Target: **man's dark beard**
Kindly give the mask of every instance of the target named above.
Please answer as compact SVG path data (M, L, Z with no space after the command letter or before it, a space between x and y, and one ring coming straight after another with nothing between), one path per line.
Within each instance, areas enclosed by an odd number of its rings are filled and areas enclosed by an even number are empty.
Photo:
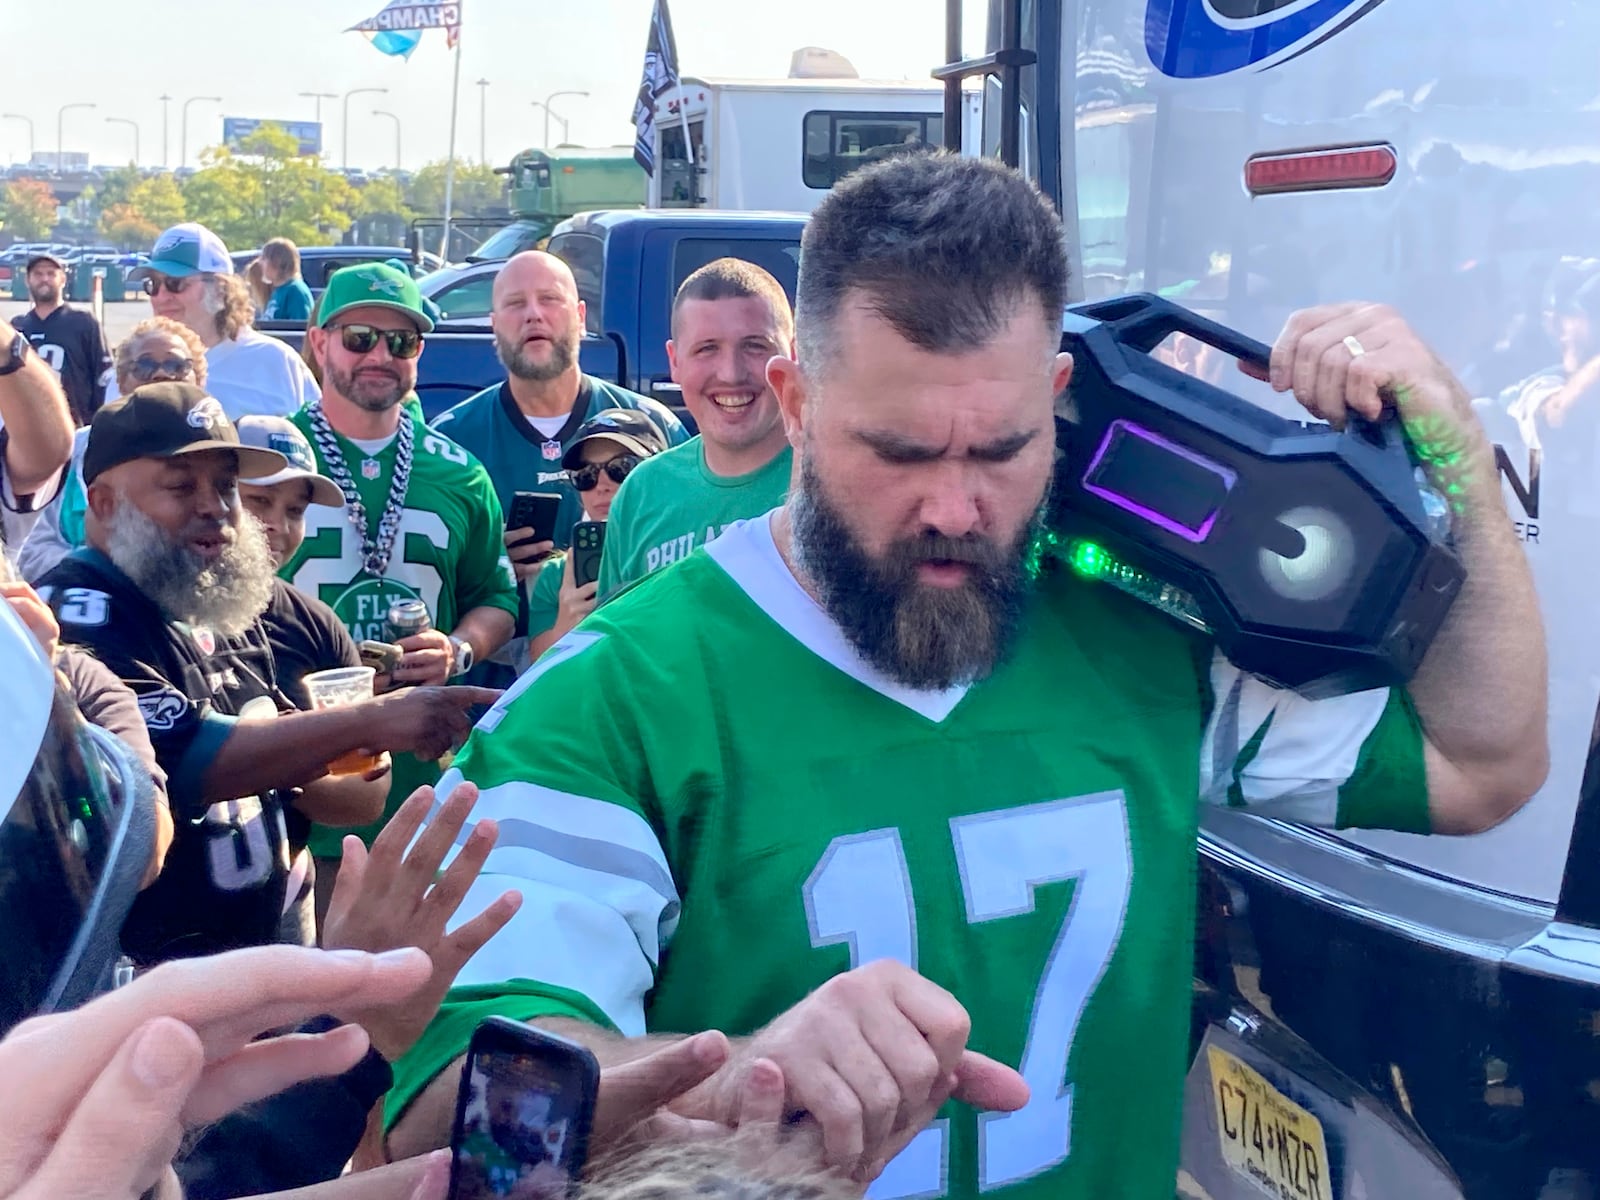
M236 530L219 525L224 537L231 531L235 535L215 561L207 562L123 496L109 522L105 553L168 617L230 637L240 635L264 612L271 600L275 568L263 529L255 520L245 520Z
M409 390L396 377L392 389L387 388L377 396L359 390L355 371L342 371L330 366L325 371L326 381L332 386L326 389L344 397L361 409L371 412L385 412L399 405ZM369 374L368 379L375 378Z
M53 305L59 303L62 297L63 288L52 284L33 284L28 286L31 298L37 304L48 304Z
M515 343L497 333L495 339L498 357L509 373L518 378L531 382L547 382L557 378L567 371L576 361L577 347L574 341L563 339L552 339L549 344L551 348L549 360L539 364L526 354L523 343Z
M892 542L880 560L869 556L825 493L808 458L802 461L801 486L792 493L788 505L799 566L818 592L824 608L867 662L901 683L918 690L941 690L983 679L994 671L1015 643L1031 585L1026 568L1029 552L1042 528L1042 517L1036 517L1010 547L976 536L953 538L931 533ZM971 564L970 582L955 588L933 587L917 581L918 566L936 559Z

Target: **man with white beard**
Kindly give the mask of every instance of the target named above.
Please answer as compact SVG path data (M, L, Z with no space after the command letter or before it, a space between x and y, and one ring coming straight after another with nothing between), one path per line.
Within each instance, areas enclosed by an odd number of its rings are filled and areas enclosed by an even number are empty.
M283 928L296 937L302 923L284 917L305 897L306 859L291 853L283 819L288 792L326 777L328 764L353 752L413 751L437 757L467 734L467 708L496 694L473 688L419 688L324 712L296 712L283 693L261 617L273 597L275 564L260 525L246 516L238 495L238 477L270 477L288 466L279 452L241 444L217 400L194 384L159 383L144 386L96 413L82 465L88 491L87 544L45 575L40 590L55 611L65 641L86 646L133 689L164 771L178 834L157 882L141 894L123 931L124 948L140 965L277 940Z

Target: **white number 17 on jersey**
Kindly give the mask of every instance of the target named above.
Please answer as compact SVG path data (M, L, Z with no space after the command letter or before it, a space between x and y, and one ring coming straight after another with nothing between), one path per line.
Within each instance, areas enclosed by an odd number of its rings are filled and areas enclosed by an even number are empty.
M1036 886L1074 880L1073 899L1038 979L1020 1072L1031 1089L1030 1103L1016 1112L979 1115L979 1189L985 1191L1022 1180L1064 1161L1070 1153L1073 1088L1066 1066L1079 1022L1120 938L1132 877L1124 794L1115 791L952 819L950 823L969 924L1032 915ZM917 969L916 912L900 832L891 828L837 838L828 847L803 888L813 946L849 945L852 967L889 957ZM905 1148L867 1192L873 1200L903 1200L944 1194L948 1129L937 1121Z

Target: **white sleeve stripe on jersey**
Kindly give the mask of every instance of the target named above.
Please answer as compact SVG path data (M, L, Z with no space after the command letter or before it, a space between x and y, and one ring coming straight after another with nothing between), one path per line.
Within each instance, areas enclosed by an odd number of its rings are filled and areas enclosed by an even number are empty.
M494 819L501 825L500 845L511 844L511 830L543 830L552 838L566 837L581 843L593 843L593 850L569 842L574 851L592 858L604 850L611 853L608 859L626 867L616 872L651 882L662 896L677 900L677 893L666 858L654 830L640 814L621 805L524 781L513 781L491 786L480 785L480 795L473 814L475 819ZM435 804L429 819L436 815L449 791L464 780L460 772L454 768L437 784ZM530 832L524 836L535 839L541 835Z
M654 982L653 966L639 951L635 933L624 914L611 906L610 899L567 889L554 883L486 873L473 884L462 904L462 912L477 912L490 905L508 886L520 889L524 900L511 921L480 949L457 976L456 985L493 985L520 978L574 991L592 1001L625 1036L643 1036L645 1029L644 998Z
M1208 803L1226 805L1235 780L1249 809L1262 815L1315 824L1336 822L1339 790L1356 771L1364 744L1380 720L1390 697L1386 688L1312 701L1245 674L1217 653L1212 661L1211 684L1216 701L1205 733L1200 766L1201 798ZM1266 731L1254 756L1240 765L1240 756L1265 725Z
M676 919L680 899L670 875L650 857L606 841L575 836L519 818L498 818L499 834L495 850L526 849L582 869L631 880L647 887L665 902L662 920Z

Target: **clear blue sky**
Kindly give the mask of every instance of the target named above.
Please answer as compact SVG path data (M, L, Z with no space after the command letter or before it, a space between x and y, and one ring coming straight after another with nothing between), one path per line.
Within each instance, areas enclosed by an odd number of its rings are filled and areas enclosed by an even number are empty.
M181 101L189 96L222 96L223 105L197 102L190 109L189 154L220 140L222 115L297 120L312 118L314 101L296 94L387 86L388 95L359 95L350 100L350 165L374 168L394 165L394 122L371 115L374 108L395 112L403 123L403 152L408 168L446 155L452 58L438 33L429 33L409 61L385 57L345 27L380 10L385 0L137 0L55 0L51 3L7 3L2 43L7 49L0 111L32 117L38 151L56 150L58 108L68 102L94 102L98 107L66 112L64 146L101 163L126 162L133 153L133 129L106 121L107 115L138 121L144 165L162 162L162 92L171 93L169 161L177 165ZM530 102L565 88L592 93L555 101L577 144L604 145L631 141L630 111L640 72L652 0L465 0L458 155L479 157L479 78L487 78L487 154L496 165L543 138L543 113ZM682 71L701 76L782 77L795 47L818 44L844 53L863 77L926 79L943 49L943 0L670 0ZM323 100L324 154L336 166L343 156L339 101ZM0 121L0 156L12 163L28 156L28 130L21 121Z

